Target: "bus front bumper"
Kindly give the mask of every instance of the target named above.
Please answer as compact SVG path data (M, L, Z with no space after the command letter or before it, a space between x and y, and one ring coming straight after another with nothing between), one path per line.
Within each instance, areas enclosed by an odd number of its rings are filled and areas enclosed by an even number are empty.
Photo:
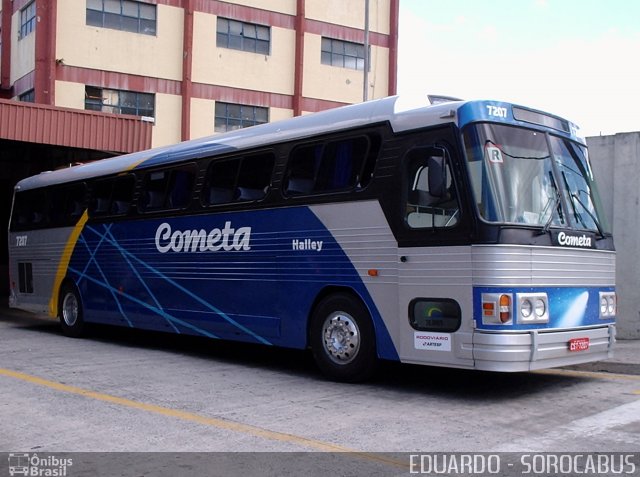
M492 333L476 330L473 335L473 355L475 362L475 368L479 370L509 372L517 372L571 365L603 360L612 357L616 331L614 323L606 326L569 330L558 330L548 331L532 330L522 333Z

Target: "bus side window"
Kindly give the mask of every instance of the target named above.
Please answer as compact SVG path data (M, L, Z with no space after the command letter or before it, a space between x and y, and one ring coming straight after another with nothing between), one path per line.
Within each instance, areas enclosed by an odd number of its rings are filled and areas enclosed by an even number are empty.
M271 182L275 159L272 153L260 153L243 157L212 161L206 176L202 199L205 205L212 205L225 204L238 201L254 201L264 198Z
M51 221L50 226L67 226L74 225L87 207L86 192L86 187L84 183L73 185L53 188L49 191L51 212L50 213Z
M186 208L191 201L195 179L195 168L193 164L189 164L161 170L152 171L146 174L143 187L141 207L143 211L150 212L163 210L180 209Z
M112 201L110 205L110 213L113 215L123 215L128 213L131 208L135 183L135 177L130 174L129 175L118 177L114 180L113 187Z
M237 188L237 194L238 200L258 200L264 197L270 185L275 161L273 154L269 153L265 153L245 157L242 161L238 177Z
M192 171L184 170L175 170L171 175L171 180L168 195L168 204L169 208L183 208L189 205L193 189L194 175Z
M232 159L228 160L212 161L208 169L203 194L203 202L207 205L214 205L228 203L234 201L236 179L239 166L239 159Z
M91 185L91 198L89 208L89 215L92 217L107 216L119 216L127 214L131 208L135 179L133 175L129 174L128 175L97 181Z
M370 182L373 172L379 145L379 141L375 141L375 147L371 148L371 137L362 135L355 137L310 144L297 147L292 151L285 177L285 194L291 196L340 191L347 191L357 188L364 188Z
M12 217L11 230L27 230L40 228L48 226L49 220L49 207L48 194L43 190L37 190L33 191L16 192L14 212Z
M416 148L409 152L407 160L407 181L408 187L405 219L410 228L418 229L423 228L443 228L455 226L459 220L459 207L447 154L445 149L438 147Z

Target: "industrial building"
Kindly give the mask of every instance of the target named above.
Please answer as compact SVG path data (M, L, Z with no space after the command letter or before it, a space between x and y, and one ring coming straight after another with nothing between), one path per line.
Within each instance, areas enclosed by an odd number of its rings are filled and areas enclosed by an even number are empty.
M2 0L0 27L0 163L0 226L6 229L13 186L19 179L44 170L167 144L395 94L397 80L398 0ZM0 241L0 294L6 294L6 235Z

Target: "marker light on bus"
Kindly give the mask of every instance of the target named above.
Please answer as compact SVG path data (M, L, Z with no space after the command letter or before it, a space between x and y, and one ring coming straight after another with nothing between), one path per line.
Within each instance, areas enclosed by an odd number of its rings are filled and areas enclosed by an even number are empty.
M529 324L534 323L546 323L549 321L548 304L548 298L546 293L518 293L516 296L519 311L517 323L525 323Z
M511 294L489 293L483 293L481 297L482 305L482 320L484 324L508 324L512 323L513 300Z
M502 294L499 299L500 307L500 313L499 318L502 323L508 323L511 319L511 299L510 295Z
M616 316L617 309L616 296L615 292L600 292L600 319L607 319L612 318Z

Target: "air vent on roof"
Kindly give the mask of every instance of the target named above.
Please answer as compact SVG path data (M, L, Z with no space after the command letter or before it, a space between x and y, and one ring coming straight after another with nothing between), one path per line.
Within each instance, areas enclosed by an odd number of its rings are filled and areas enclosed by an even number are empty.
M458 101L462 101L462 99L448 96L436 95L428 95L428 101L429 99L431 105L435 105L449 102Z

